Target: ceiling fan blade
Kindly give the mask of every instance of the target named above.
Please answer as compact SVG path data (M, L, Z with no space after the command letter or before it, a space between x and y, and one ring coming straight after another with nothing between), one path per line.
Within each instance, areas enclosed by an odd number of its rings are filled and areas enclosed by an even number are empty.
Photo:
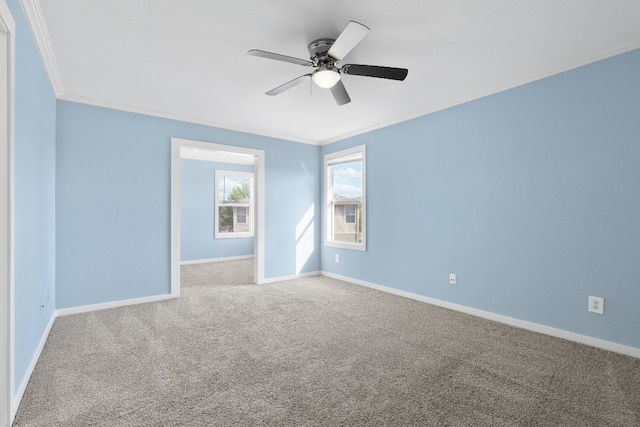
M283 61L305 66L313 66L313 62L306 60L297 58L275 53L265 51L256 49L252 49L247 52L248 55Z
M279 94L287 90L310 80L312 75L311 74L307 74L296 78L267 92L266 91L266 95L274 96Z
M408 69L400 68L377 66L367 65L345 64L341 69L342 72L349 75L355 75L397 80L401 81L405 79L408 73Z
M341 80L340 80L330 89L338 105L343 105L349 103L351 100Z
M345 28L335 41L327 53L331 57L339 61L343 59L369 32L369 28L355 21L349 21Z

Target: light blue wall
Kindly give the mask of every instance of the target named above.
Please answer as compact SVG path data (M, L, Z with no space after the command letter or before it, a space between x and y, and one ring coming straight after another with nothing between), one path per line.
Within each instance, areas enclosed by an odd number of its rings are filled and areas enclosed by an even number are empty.
M296 274L296 226L319 196L319 147L220 129L64 101L57 101L57 139L56 200L57 230L56 263L57 309L170 293L170 139L176 137L265 150L266 234L265 278L272 278ZM300 272L319 270L319 241L316 237L307 262L300 268ZM316 221L311 234L318 235L320 224Z
M240 256L254 255L254 238L230 238L214 239L215 187L215 170L254 172L254 166L187 159L181 159L181 261L189 261Z
M640 90L640 54L637 50L440 112L323 147L322 154L361 144L367 144L368 252L322 248L322 270L556 328L640 348ZM587 313L588 295L605 297L605 316ZM458 285L448 285L448 273L457 273ZM332 260L334 252L342 255L339 265Z
M15 105L15 337L15 391L20 387L54 311L55 287L55 129L56 100L18 1L10 0L7 3L16 24ZM40 307L41 300L44 307Z

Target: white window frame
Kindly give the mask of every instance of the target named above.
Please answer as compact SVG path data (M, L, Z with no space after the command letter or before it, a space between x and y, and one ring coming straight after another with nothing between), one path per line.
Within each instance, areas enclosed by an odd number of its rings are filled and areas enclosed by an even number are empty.
M216 169L215 174L215 188L214 211L214 239L242 238L254 237L254 219L255 215L254 196L254 173L250 172L234 171ZM233 203L220 205L219 202L220 198L219 181L221 176L231 176L245 178L250 178L250 204L248 207L247 213L249 217L249 231L239 232L219 232L219 209L221 206L236 207L239 205ZM243 204L242 207L247 206Z
M363 251L367 251L366 240L367 229L366 224L366 205L366 145L362 145L324 155L324 172L325 176L324 183L324 198L325 212L324 225L325 229L324 238L324 245L328 247L333 247ZM333 180L331 163L340 158L354 156L360 154L362 159L362 200L361 217L362 229L361 242L357 243L345 242L333 240L334 213L333 192L332 184Z

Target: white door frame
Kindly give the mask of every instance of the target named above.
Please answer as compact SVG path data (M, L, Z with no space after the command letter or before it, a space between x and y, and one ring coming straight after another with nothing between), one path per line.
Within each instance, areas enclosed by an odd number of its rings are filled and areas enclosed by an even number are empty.
M15 24L5 1L1 0L0 5L0 130L0 177L0 426L9 426L13 421L17 408L13 408L14 370L13 350L14 346L14 306L14 152L14 112L15 90L14 70L15 64Z
M254 224L254 281L257 285L265 282L264 249L265 223L264 219L265 203L265 151L261 150L178 138L171 138L171 295L175 297L180 296L180 181L180 147L186 147L251 155L255 157L254 172L255 180L254 201L256 222Z

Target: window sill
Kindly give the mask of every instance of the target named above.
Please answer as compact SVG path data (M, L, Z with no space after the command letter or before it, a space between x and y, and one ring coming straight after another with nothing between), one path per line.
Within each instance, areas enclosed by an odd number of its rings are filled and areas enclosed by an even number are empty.
M329 241L325 241L324 244L325 247L333 247L337 248L354 250L361 251L366 251L366 244L364 243L351 243L343 242Z
M214 237L216 239L225 239L244 238L253 238L255 234L246 232L242 232L240 233L216 233Z

